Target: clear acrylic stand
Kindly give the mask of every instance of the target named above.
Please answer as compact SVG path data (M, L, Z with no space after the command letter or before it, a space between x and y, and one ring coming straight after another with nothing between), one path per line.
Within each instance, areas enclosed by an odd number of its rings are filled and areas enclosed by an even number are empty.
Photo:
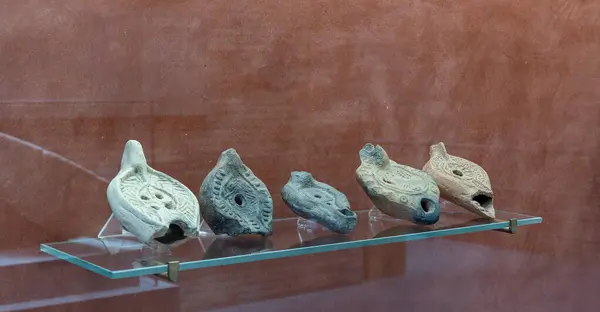
M131 237L134 235L127 231L122 227L120 223L114 216L112 213L99 232L97 238L101 239L117 237Z
M170 250L168 246L161 244L157 242L146 244L139 242L135 236L123 228L119 221L111 214L97 235L97 237L103 244L106 250L112 255L125 251L140 250L143 258L154 257L157 255L161 255L170 254Z
M210 246L214 243L217 238L222 237L227 237L227 235L216 235L210 228L207 223L203 220L202 220L200 224L199 230L198 233L198 240L200 244L203 251L206 252L209 246Z
M384 221L397 222L401 220L392 217L385 214L375 207L373 206L370 210L368 214L369 218L369 221L373 222L378 221Z
M338 234L332 231L318 223L314 221L303 218L298 218L298 221L296 222L298 234L298 240L300 240L300 246L318 245L327 242L331 243L341 239L346 241L347 235Z
M388 227L390 222L393 223L397 223L401 224L402 220L394 218L385 214L375 207L373 206L369 211L368 215L369 219L369 227L373 236L375 236L384 230Z
M325 234L329 234L333 233L325 227L314 221L299 217L297 220L297 229L298 237L300 241L300 245L308 241L314 240L316 238Z
M298 229L303 231L312 233L325 232L329 232L329 230L325 227L314 221L299 217L297 220L297 225Z
M324 245L330 244L347 242L351 240L350 236L347 234L341 234L330 230L314 221L302 218L297 218L297 231L299 242L295 247L306 247Z

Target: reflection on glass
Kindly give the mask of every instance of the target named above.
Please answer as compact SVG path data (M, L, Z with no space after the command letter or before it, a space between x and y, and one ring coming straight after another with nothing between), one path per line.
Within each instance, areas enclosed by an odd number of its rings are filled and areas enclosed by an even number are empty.
M315 246L326 245L337 243L349 242L352 239L348 235L342 234L332 233L324 236L320 236L310 240L303 241L299 243L293 245L289 248L298 248Z
M385 227L380 224L381 222L374 221L376 222L372 222L371 227L373 235L376 238L394 236L408 234L420 233L435 230L426 226L422 226L407 224L399 224L395 226L391 227Z
M313 246L326 245L330 244L350 241L352 239L346 234L339 234L331 231L317 222L303 218L297 218L297 230L299 243L294 244L289 248L296 248Z
M203 259L211 259L227 257L244 255L261 252L271 249L273 246L272 242L266 237L255 235L248 235L250 236L230 237L223 238L223 237L216 238L209 246L206 250Z

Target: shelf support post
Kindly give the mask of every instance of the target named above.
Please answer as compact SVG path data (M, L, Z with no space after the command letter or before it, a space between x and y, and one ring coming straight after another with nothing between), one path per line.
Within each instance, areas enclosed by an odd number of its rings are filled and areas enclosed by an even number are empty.
M180 267L180 262L178 261L171 261L167 262L167 272L165 273L160 273L155 275L161 277L162 277L167 279L172 282L176 282L178 279L178 274Z
M498 229L498 231L504 232L506 233L515 234L517 231L518 224L516 218L513 218L509 219L509 226L502 229Z

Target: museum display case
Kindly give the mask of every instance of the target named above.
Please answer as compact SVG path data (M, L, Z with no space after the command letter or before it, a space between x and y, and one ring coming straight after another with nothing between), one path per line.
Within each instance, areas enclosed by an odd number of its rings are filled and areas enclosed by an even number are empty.
M449 311L498 312L516 308L525 311L595 311L600 299L594 292L600 287L599 177L600 93L600 5L593 1L506 2L446 1L323 0L303 2L277 1L43 1L33 0L0 2L0 311L39 312L79 311L96 312L116 311L223 312L246 311Z

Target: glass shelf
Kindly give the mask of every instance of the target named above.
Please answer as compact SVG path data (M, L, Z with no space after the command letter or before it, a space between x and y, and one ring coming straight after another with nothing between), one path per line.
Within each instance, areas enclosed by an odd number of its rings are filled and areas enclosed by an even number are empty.
M179 261L180 271L288 257L415 240L492 230L508 229L510 219L517 219L517 226L537 224L542 222L542 218L529 216L511 212L496 210L496 220L485 220L451 204L445 203L438 223L431 226L417 226L405 221L396 220L380 215L368 210L357 211L358 223L354 231L347 235L336 234L316 225L306 227L307 221L299 222L298 218L277 219L273 221L273 235L265 238L251 235L236 238L211 235L192 239L168 251L157 252L138 242L134 237L125 235L102 238L80 238L63 242L41 244L39 250L106 277L114 279L166 273L169 261Z

